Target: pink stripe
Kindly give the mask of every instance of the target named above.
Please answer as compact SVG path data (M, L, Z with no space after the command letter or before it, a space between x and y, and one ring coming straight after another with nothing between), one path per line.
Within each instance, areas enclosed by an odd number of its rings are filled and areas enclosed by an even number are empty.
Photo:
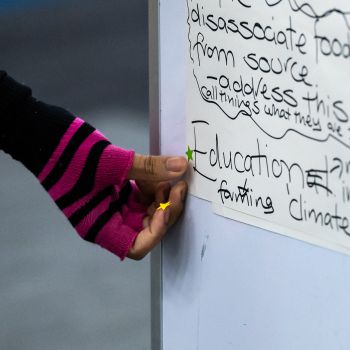
M124 206L123 214L123 218L124 224L125 224L130 227L139 232L143 229L143 220L146 216L146 212L144 211L140 212L132 211L128 208Z
M131 194L129 197L127 205L123 209L122 213L124 224L134 229L139 232L143 229L143 220L146 215L148 206L142 203L142 196L140 191L135 182L131 180L131 184L133 189Z
M98 142L106 139L99 131L95 130L79 147L72 159L66 170L60 179L52 188L49 192L51 196L55 201L63 195L72 189L80 177L83 170L90 151L93 146Z
M114 186L111 190L111 194L113 194L115 200L119 197L118 193L120 189L117 185L113 185L117 178L117 175L114 175L113 172L117 173L113 167L112 163L110 167L104 159L109 157L109 145L104 151L97 166L96 174L95 179L95 183L94 187L91 192L80 198L77 202L73 203L68 207L63 210L64 214L69 217L75 212L88 202L101 190L109 186ZM101 166L101 162L103 166Z
M119 184L123 183L125 179L126 173L125 169L128 171L130 167L128 163L132 163L134 151L128 151L121 149L116 149L117 147L109 144L104 150L97 165L94 187L90 193L81 198L75 203L68 207L64 211L65 215L69 217L71 215L83 205L89 201L98 191L109 186L114 186L115 198L118 198ZM123 165L126 168L122 168ZM66 193L64 190L62 193Z
M91 227L102 214L107 210L108 210L109 204L111 200L110 196L109 196L105 199L88 214L84 217L84 218L75 228L76 230L83 239L85 235Z
M110 220L106 223L97 236L95 242L104 248L119 256L122 261L125 258L138 233L142 230L142 222L146 212L132 212L126 207L124 207L121 214L120 212L114 214ZM75 229L83 239L89 230L100 216L108 210L110 203L118 197L117 193L111 190L111 195L106 198L87 215L75 228ZM71 212L72 207L70 209Z
M99 193L96 189L95 191L96 186L95 184L95 188L89 193L83 197L82 197L76 202L72 204L68 207L63 210L64 213L68 218L83 206L89 202ZM119 197L118 196L115 190L114 192L111 188L111 191L108 197L110 201L112 195L112 200L113 200Z
M57 163L57 162L70 141L76 132L84 122L83 120L79 118L75 118L64 135L61 139L59 144L56 148L49 160L41 172L38 177L39 181L42 183L52 170Z
M96 175L96 181L104 187L106 186L113 185L121 186L126 178L128 173L133 165L134 155L134 151L128 150L123 149L111 144L106 148L100 158L100 161L98 165L98 171Z
M93 190L92 192L91 192L83 197L82 197L76 202L72 204L68 207L63 210L64 213L68 218L83 206L89 202L96 194Z
M101 229L96 238L95 242L104 248L117 255L118 255L121 260L124 260L129 250L138 234L138 232L124 224L122 219L119 213L116 213L106 225Z

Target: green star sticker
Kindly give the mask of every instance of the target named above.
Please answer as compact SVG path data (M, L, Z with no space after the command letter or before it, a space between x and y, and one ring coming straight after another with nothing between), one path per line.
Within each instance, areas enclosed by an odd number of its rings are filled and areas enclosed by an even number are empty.
M193 152L194 152L188 145L188 149L186 153L188 160L188 161L192 160L193 162Z

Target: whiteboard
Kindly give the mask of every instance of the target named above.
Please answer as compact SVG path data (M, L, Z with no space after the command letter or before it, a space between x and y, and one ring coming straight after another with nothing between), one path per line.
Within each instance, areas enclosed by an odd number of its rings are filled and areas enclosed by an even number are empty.
M175 350L181 349L220 350L236 349L245 350L296 349L350 349L350 335L348 327L350 319L350 280L348 276L350 269L350 257L341 254L215 215L209 202L190 196L187 201L186 210L180 222L165 239L160 250L152 256L153 334L152 349ZM161 0L150 2L151 52L150 68L152 150L165 154L183 154L186 146L185 133L186 85L186 27L183 20L187 17L186 0Z

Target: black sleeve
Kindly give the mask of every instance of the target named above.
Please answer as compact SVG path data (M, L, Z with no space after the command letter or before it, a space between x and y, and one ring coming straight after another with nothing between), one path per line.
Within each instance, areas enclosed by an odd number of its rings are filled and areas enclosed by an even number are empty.
M30 88L17 82L9 76L4 71L0 71L0 148L17 160L21 162L32 172L37 176L48 160L59 142L62 136L75 118L72 114L61 108L49 105L39 101L32 97L32 92Z

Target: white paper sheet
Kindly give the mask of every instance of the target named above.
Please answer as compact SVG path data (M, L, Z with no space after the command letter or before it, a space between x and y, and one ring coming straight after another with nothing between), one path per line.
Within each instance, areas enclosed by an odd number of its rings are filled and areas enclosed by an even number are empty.
M323 1L283 0L188 0L188 60L187 143L193 154L190 188L192 194L213 202L216 213L326 247L348 253L350 252L350 17L350 3L346 0Z

